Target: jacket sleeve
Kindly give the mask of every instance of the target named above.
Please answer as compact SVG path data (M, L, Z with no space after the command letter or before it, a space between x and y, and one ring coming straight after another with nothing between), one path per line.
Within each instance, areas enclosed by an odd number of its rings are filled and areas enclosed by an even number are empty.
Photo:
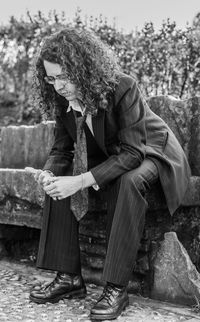
M145 106L140 92L134 79L129 76L124 76L121 80L115 92L115 110L119 128L118 133L118 137L120 146L120 150L119 154L110 156L107 160L90 170L95 178L97 184L101 187L120 176L126 172L138 167L142 162L145 156L146 133L145 124Z
M71 137L64 126L64 125L59 116L56 117L56 122L54 130L54 142L50 152L47 160L43 168L43 170L47 170L51 171L54 175L58 176L59 175L64 175L69 168L72 162L74 153L74 143Z

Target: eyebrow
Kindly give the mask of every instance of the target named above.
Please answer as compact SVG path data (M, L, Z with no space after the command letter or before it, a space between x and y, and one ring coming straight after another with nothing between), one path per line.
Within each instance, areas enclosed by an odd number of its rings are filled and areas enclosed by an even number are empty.
M60 73L62 74L52 75L45 75L48 77L55 77L62 76L63 75L67 77L68 76L64 74L66 73Z

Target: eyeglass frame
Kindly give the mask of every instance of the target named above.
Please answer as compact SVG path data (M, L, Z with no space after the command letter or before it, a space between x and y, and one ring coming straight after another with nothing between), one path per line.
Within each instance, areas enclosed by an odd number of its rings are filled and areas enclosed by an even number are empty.
M69 78L67 78L66 74L59 74L61 75L51 76L45 76L44 79L46 83L53 85L55 84L56 80L59 80L67 82L71 82ZM49 81L48 78L52 78L52 81Z

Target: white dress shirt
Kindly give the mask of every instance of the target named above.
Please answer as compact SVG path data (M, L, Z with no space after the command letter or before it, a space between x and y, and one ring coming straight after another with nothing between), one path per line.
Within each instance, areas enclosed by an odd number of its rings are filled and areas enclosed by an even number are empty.
M67 111L68 112L72 111L70 110L72 109L76 111L81 113L83 117L83 115L85 110L82 110L82 109L78 101L76 100L72 101L70 101L69 104ZM92 124L92 118L91 114L88 114L86 119L86 123L92 134L94 137L94 134Z

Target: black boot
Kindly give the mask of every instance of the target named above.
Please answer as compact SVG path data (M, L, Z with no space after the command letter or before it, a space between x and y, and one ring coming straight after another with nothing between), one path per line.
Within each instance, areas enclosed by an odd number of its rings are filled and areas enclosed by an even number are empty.
M40 290L32 290L30 294L30 300L39 304L42 304L48 302L55 303L64 298L83 297L85 296L86 292L86 288L83 280L81 276L62 273L57 273L57 275L53 281L49 284L48 285L43 287L42 286Z
M129 303L128 296L126 289L126 287L120 287L110 283L107 283L100 298L97 301L97 302L91 310L90 318L94 320L107 320L116 319L126 307Z

